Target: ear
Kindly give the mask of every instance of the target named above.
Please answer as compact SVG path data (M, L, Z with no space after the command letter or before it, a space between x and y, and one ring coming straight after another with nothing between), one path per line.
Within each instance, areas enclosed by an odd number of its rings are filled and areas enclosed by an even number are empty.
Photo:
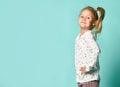
M94 22L92 25L95 26Z
M92 25L95 26L96 26L97 22L98 21L94 21Z

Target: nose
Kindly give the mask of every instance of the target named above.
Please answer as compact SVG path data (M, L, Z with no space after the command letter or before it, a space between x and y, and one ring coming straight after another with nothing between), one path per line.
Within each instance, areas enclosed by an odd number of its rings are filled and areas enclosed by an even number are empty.
M86 20L85 16L84 18L82 18L83 21L87 21Z

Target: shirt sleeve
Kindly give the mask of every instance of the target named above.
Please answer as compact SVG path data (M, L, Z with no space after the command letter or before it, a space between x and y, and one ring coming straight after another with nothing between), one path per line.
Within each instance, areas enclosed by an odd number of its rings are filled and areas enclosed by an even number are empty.
M89 49L88 53L89 51L89 58L88 62L87 60L88 64L86 67L86 73L91 73L97 70L98 70L99 66L98 68L98 60L99 52L99 48L93 36L91 36L87 38L87 44Z

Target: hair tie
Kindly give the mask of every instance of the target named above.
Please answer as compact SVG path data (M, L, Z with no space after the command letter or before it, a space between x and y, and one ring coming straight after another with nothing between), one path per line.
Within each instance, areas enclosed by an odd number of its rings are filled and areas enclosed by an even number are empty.
M98 9L97 8L94 9L97 13Z

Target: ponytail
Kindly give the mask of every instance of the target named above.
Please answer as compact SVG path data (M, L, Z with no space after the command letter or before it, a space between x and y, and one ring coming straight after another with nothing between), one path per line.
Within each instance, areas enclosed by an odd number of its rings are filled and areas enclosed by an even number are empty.
M101 32L102 30L102 22L104 18L105 12L105 11L102 7L98 7L96 10L96 14L98 10L99 11L99 15L97 20L95 28L95 32L96 34Z

